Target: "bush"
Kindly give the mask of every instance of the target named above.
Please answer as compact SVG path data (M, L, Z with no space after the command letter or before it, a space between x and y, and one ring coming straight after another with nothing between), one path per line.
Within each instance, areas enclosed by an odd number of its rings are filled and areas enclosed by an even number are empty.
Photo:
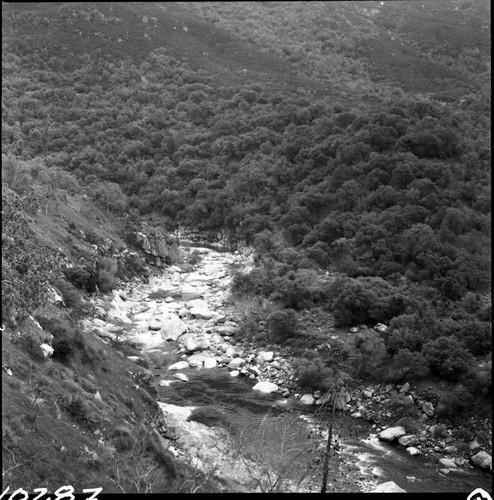
M441 395L437 409L437 414L438 418L443 418L445 417L450 418L460 416L466 413L471 409L475 399L473 395L462 385L459 385L452 391Z
M118 283L115 277L115 275L118 269L117 263L114 259L99 257L96 266L96 283L98 287L101 292L106 293L112 291L116 287Z
M404 427L408 435L409 434L416 434L420 432L424 426L420 420L410 417L401 417L396 423L396 425Z
M419 412L417 408L413 402L408 398L401 394L396 395L392 395L390 399L389 407L392 414L400 419L404 419L406 418L405 422L409 422L418 418L419 416Z
M293 368L301 386L309 388L311 390L315 390L319 389L323 390L328 388L332 385L334 377L334 370L331 368L326 366L316 351L305 350L302 357L294 359Z
M53 341L52 346L54 350L52 357L53 359L62 363L66 363L68 361L73 357L74 353L74 347L73 340L68 336L64 336Z
M90 293L94 293L96 290L96 277L94 271L85 267L79 266L73 266L75 267L65 269L64 274L67 280L73 285L77 288L84 290Z
M475 361L471 353L466 350L455 338L441 337L428 342L423 346L422 351L423 356L427 360L429 367L433 373L453 381L459 381L463 376L467 374L474 365Z
M285 309L287 310L276 311L268 317L268 331L270 335L275 342L281 342L297 334L298 328L297 313L292 309Z
M330 294L333 295L332 309L337 326L350 326L354 324L365 324L371 322L380 322L387 323L394 317L404 313L410 300L408 296L404 296L401 289L391 285L381 278L377 277L361 277L354 279L349 278L337 280L330 288Z
M242 295L256 295L265 296L270 294L273 290L273 286L270 278L266 270L262 267L256 267L248 273L236 273L233 278L232 283L232 293Z
M354 367L358 376L362 378L366 378L376 380L381 380L385 367L384 363L387 357L384 341L379 334L373 330L368 329L360 331L356 334L348 339L343 346L343 350L347 355L349 359L350 365Z
M60 291L65 305L69 308L77 307L81 305L82 299L81 294L72 284L68 282L63 279L58 279L55 284L56 288Z

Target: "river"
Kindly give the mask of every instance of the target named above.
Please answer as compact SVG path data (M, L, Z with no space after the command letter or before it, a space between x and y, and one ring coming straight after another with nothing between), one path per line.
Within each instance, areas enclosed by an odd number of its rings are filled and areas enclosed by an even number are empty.
M160 314L179 313L189 332L208 337L218 345L219 337L214 340L209 321L184 315L188 302L200 298L216 315L228 312L227 300L232 268L248 268L253 262L241 256L204 248L184 248L190 254L194 249L201 259L194 268L184 272L175 267L164 271L162 276L126 291L125 310L121 301L113 301L114 317L124 318L134 327L136 340L142 344L155 377L158 401L171 408L187 407L187 421L197 423L194 432L220 428L227 430L229 445L251 470L256 466L256 482L240 491L276 491L276 486L282 491L318 492L321 482L321 459L328 417L316 406L301 406L293 398L285 399L279 394L261 394L251 389L257 380L244 376L232 377L226 368L199 368L187 367L180 370L181 377L188 381L178 380L169 367L178 361L188 359L181 348L182 338L164 341L148 331L148 322ZM379 441L370 423L351 418L344 412L337 412L333 435L339 448L331 458L328 491L339 492L369 491L378 484L392 480L406 492L470 492L479 487L492 492L492 475L470 465L466 465L445 475L439 472L440 465L433 459L407 454L404 447ZM198 446L196 451L203 461L209 460L207 453ZM219 339L236 345L228 336Z

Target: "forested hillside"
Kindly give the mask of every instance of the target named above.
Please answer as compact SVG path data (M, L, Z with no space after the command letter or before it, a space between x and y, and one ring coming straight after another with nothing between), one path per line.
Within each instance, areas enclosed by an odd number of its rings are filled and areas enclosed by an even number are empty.
M457 395L463 402L492 394L489 364L491 347L490 42L489 4L482 0L442 2L309 2L285 2L85 3L2 4L2 168L4 224L6 214L21 212L30 199L49 200L61 192L84 192L103 209L134 220L145 219L172 231L182 226L228 241L232 248L246 243L256 249L257 267L248 275L237 275L234 289L239 293L268 298L299 313L315 308L333 314L337 326L390 325L382 337L357 340L354 349L379 362L365 377L396 379L405 363L417 379L425 374L461 384ZM40 289L29 286L34 272L50 281L50 260L26 248L29 260L21 267L6 246L3 255L2 289L18 279L33 295ZM6 305L38 305L37 296ZM6 223L2 239L9 238L10 226Z

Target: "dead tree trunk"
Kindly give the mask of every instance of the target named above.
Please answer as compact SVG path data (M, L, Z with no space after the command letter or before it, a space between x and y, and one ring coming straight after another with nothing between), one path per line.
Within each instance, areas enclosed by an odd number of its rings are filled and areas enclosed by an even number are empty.
M327 443L326 449L324 457L323 472L322 484L321 489L321 493L326 493L329 470L329 460L331 452L332 435L333 431L333 426L335 411L336 393L333 393L333 399L332 408L330 422L329 420L329 425Z

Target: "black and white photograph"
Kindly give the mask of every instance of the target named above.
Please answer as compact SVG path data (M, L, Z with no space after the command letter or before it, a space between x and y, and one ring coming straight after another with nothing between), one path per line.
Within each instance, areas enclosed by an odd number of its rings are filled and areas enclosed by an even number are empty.
M435 494L452 500L492 500L491 92L491 5L489 0L94 2L2 2L2 485L1 500L102 500L106 495L147 494L331 494L346 498L371 493Z

